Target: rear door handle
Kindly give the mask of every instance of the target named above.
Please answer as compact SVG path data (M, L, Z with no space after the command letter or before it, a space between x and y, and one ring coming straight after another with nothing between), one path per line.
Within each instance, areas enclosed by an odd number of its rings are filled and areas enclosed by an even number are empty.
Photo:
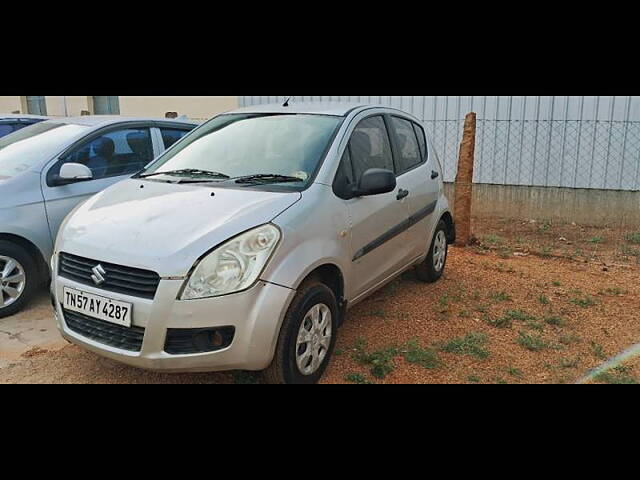
M408 190L400 189L397 194L397 200L400 200L408 196L409 195L409 191Z
M437 171L433 171L432 169L431 175L431 179L435 179L436 178L440 175L439 174Z

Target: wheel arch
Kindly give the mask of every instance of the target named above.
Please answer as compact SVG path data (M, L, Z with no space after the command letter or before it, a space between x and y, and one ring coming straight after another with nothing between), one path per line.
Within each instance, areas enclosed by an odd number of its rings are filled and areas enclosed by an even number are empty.
M38 274L42 280L50 273L48 267L43 255L39 248L31 241L21 236L10 233L0 233L0 239L18 245L24 249L35 259L38 270Z
M455 225L451 212L447 210L441 214L440 220L444 221L447 228L447 241L449 244L453 244L456 238Z
M345 289L344 276L342 271L336 263L325 262L314 266L305 274L303 274L295 286L296 291L302 283L310 279L316 279L329 287L333 292L339 305L340 313L339 324L341 324L344 318L344 313L346 310Z

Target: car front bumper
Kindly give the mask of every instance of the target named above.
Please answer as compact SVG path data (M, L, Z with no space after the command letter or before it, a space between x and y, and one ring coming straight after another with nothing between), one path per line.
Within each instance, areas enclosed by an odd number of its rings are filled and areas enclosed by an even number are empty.
M58 328L63 337L73 343L108 358L144 369L180 372L197 372L241 369L258 370L266 368L272 360L281 323L295 290L262 281L245 291L213 298L193 300L176 300L184 280L161 279L153 301L103 290L56 275L52 285L52 293ZM133 307L132 326L145 328L140 351L132 351L114 347L80 334L70 328L65 319L61 303L64 286L113 299L131 303ZM222 349L205 353L170 354L165 351L165 341L168 329L183 329L228 326L235 327L234 337L230 345Z

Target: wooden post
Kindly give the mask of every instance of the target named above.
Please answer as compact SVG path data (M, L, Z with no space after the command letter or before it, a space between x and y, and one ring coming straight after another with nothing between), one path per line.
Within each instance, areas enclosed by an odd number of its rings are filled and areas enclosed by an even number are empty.
M471 214L472 190L476 125L476 114L472 112L465 116L463 135L460 147L457 173L455 181L454 218L456 226L456 245L463 246L468 245L471 235Z

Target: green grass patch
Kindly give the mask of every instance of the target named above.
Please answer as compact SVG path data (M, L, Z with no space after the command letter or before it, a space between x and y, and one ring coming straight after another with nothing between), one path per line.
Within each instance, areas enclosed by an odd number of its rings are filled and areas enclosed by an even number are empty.
M634 232L634 233L627 234L625 238L628 243L636 244L640 244L640 232Z
M550 303L550 302L549 298L545 295L544 294L540 294L538 297L539 302L544 305L546 305Z
M588 240L589 243L599 244L600 243L603 241L602 237L596 236L589 239Z
M505 243L505 239L499 236L495 235L486 235L482 237L482 242L487 244L496 245L500 245L504 243Z
M482 380L476 375L469 375L466 380L472 383L478 383Z
M490 294L490 298L496 301L506 301L511 300L511 296L507 293L503 291L499 291L501 292L494 292Z
M484 347L488 340L487 335L476 332L471 332L463 337L459 337L451 340L441 347L442 351L462 355L469 355L483 360L489 356L489 351Z
M552 281L552 285L556 287L558 287L562 285L560 281Z
M606 354L605 354L602 346L596 342L591 340L590 345L593 355L600 359L606 359Z
M544 329L544 327L542 323L535 321L527 321L525 325L526 327L536 331L542 332Z
M510 375L517 378L523 378L524 375L522 371L512 366L510 366L506 368L506 372Z
M599 374L594 377L597 381L604 383L611 384L638 384L637 380L633 377L625 373L608 371L609 372L603 372Z
M560 367L565 368L576 368L578 367L579 359L577 358L572 359L566 358L561 358L559 363Z
M535 317L530 315L525 312L521 310L506 310L505 312L505 316L506 316L512 320L525 321L531 320L535 320Z
M576 343L580 341L580 339L577 335L573 334L566 334L566 333L559 336L558 339L559 342L564 345L568 345L574 343Z
M373 383L366 378L366 377L359 373L349 373L344 376L345 380L352 383L359 384L371 384Z
M548 316L544 318L544 322L550 325L557 326L562 326L566 323L564 319L558 316L555 316L551 315L553 316Z
M421 348L417 340L413 339L407 342L406 349L403 354L403 358L410 363L417 364L427 369L434 369L441 365L441 362L436 351L430 348Z
M355 358L358 362L368 367L372 375L377 378L383 378L391 372L396 367L393 363L393 357L398 354L398 349L394 347L389 347L369 353L366 352L364 343L360 343L356 348Z
M537 335L527 333L523 331L519 331L519 336L517 340L518 344L530 351L540 351L549 347L549 344L541 337Z
M574 298L570 300L570 302L583 308L587 308L596 304L595 300L591 297L590 296L586 296L582 298Z

